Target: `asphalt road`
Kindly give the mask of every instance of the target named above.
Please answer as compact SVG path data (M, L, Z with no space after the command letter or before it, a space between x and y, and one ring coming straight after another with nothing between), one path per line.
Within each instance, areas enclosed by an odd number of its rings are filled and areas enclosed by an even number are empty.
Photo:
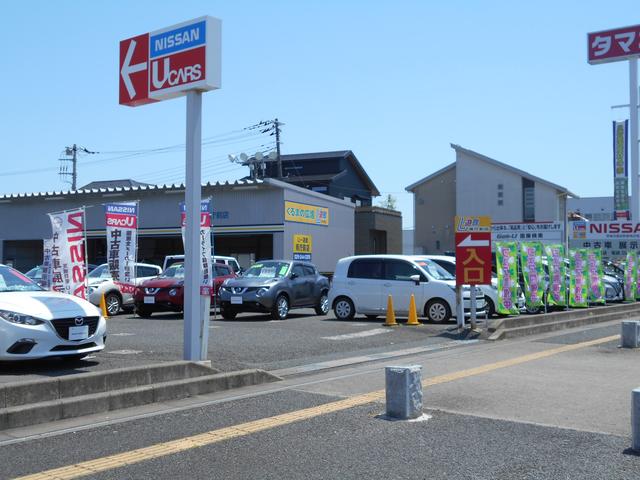
M244 398L239 390L207 405L60 433L53 436L0 444L0 478L10 478L101 458L139 448L182 439L261 419L275 422L264 430L217 440L203 446L187 445L182 451L141 461L117 462L104 471L87 474L91 479L255 479L363 479L572 479L637 479L640 475L640 457L629 450L629 391L640 382L637 372L640 350L622 350L609 335L620 330L617 324L535 338L474 345L404 358L401 363L422 365L424 379L434 379L434 384L424 388L424 405L433 418L423 422L390 422L380 417L385 408L380 398L355 406L327 413L315 408L316 414L288 422L278 422L276 415L330 404L384 388L384 363L355 366L291 379L249 391ZM605 338L597 344L581 346L581 342ZM561 350L574 344L579 348Z
M268 315L242 314L229 322L218 315L210 319L209 359L214 367L225 372L247 368L274 370L356 356L409 348L449 343L462 338L458 333L454 322L442 324L425 324L419 327L383 327L384 317L372 321L363 316L349 322L339 321L331 313L326 316L316 316L312 309L294 311L286 321L271 320ZM131 314L122 314L109 319L107 347L104 351L75 363L51 359L33 362L0 364L0 383L77 373L183 359L183 322L181 314L155 314L151 319L143 319Z

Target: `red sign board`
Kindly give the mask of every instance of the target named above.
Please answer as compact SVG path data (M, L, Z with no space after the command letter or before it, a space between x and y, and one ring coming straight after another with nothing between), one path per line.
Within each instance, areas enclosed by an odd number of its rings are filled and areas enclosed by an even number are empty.
M491 240L491 232L455 232L455 238L456 248L455 252L456 256L456 284L461 285L465 284L470 285L487 285L491 283L491 267L492 263Z
M119 84L119 104L129 106L138 106L186 94L190 90L205 91L220 88L220 21L211 17L202 17L159 30L120 41Z
M588 62L591 64L603 63L624 60L636 56L640 56L640 25L590 33L588 35Z

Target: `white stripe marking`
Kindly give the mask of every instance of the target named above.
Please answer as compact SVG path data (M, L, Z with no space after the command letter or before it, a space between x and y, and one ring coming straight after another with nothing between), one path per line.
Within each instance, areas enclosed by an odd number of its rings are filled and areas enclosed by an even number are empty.
M352 333L334 336L326 337L320 337L328 340L346 340L350 339L357 338L372 336L380 334L390 333L393 330L387 329L380 328L361 332Z

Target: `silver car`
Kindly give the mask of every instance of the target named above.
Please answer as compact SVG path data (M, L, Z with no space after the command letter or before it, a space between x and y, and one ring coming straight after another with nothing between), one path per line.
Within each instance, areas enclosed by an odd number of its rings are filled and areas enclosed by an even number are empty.
M109 270L108 264L105 263L97 267L89 273L88 277L89 301L98 307L102 298L104 295L107 312L109 316L118 314L121 309L128 310L132 310L134 306L133 294L136 288L125 290L114 283ZM136 273L135 286L146 280L157 277L161 273L161 269L158 265L139 263L135 263Z
M325 315L329 309L328 295L329 287L329 280L318 273L317 269L313 264L305 262L285 260L268 260L257 262L245 271L241 277L227 279L220 288L219 294L222 316L226 319L233 319L240 312L255 312L270 313L272 318L282 320L287 317L291 308L314 308L318 315Z

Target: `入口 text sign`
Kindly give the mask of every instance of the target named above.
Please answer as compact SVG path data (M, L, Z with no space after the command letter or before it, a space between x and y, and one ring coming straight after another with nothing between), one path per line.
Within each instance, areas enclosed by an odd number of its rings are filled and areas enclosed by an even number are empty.
M491 246L491 219L487 216L455 216L456 270L456 284L482 285L491 283L491 265L492 261Z
M120 42L120 53L119 104L130 106L138 106L183 95L189 90L207 91L220 88L221 58L220 60L221 20L206 16L127 39Z

